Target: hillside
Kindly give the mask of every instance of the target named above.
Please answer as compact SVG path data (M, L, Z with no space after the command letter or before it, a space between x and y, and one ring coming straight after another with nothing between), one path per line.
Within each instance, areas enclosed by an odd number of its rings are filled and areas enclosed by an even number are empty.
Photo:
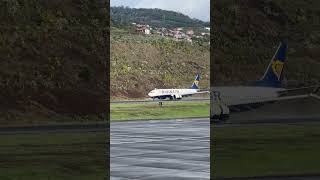
M209 88L210 66L210 55L209 46L204 46L200 44L191 44L183 41L179 42L169 38L162 38L158 36L148 36L128 34L117 29L112 29L111 34L111 53L110 80L111 84L110 91L111 99L128 98L144 98L151 89L158 88L186 88L190 87L197 72L200 72L202 76L200 83L201 88Z
M288 55L288 62L285 68L285 86L292 86L311 85L320 82L320 75L319 71L320 67L320 37L319 33L320 29L320 13L319 8L320 2L315 0L302 1L276 0L272 1L268 0L247 0L243 1L229 0L224 1L214 1L213 7L216 7L212 13L214 21L213 27L212 48L213 68L212 72L214 84L219 85L241 84L259 79L263 74L281 39L288 39L289 46Z
M70 0L60 1L49 0L43 1L32 0L28 1L0 1L0 112L0 125L46 123L47 118L54 122L68 120L75 121L79 118L94 117L91 119L98 119L105 110L106 106L105 99L107 86L105 70L108 29L107 25L108 21L107 11L103 0L85 1L74 1Z
M111 7L110 10L111 21L111 25L117 27L123 27L130 26L132 22L143 24L149 24L150 26L157 27L173 28L178 27L209 27L211 23L201 21L196 19L191 19L190 17L178 12L164 10L158 9L145 9L143 8L139 9L123 7Z

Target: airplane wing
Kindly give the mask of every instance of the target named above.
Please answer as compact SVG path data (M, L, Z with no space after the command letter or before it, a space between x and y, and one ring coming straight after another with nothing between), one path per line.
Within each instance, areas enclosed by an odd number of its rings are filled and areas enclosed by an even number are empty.
M316 94L311 93L309 94L295 95L278 97L268 98L250 99L241 99L241 101L235 102L230 102L226 103L228 107L229 106L234 106L250 104L261 104L271 102L286 100L298 99L309 98L309 97L314 98L320 100L320 96Z
M195 94L199 94L210 93L210 91L198 91L200 92L196 92L191 94L186 94L181 97L186 97L191 96Z
M199 94L210 93L210 91L198 91L200 92L196 92L195 94Z
M311 98L309 97L314 98L318 100L320 100L320 96L316 94L312 94L313 93L309 94L299 95L282 97L270 98L264 98L257 100L248 100L247 102L243 101L242 101L239 103L232 103L226 104L230 111L240 111L244 109L248 110L253 108L261 106L268 103L271 103L284 100L298 99Z
M296 88L281 90L282 91L278 91L279 96L289 96L303 94L309 94L313 93L315 94L320 90L320 86L311 86L309 87Z
M239 97L239 98L235 100L231 99L221 99L222 103L226 104L228 106L234 106L250 104L260 104L284 100L296 99L309 98L309 97L319 99L320 101L320 95L317 94L320 90L319 86L315 87L308 87L291 89L287 89L278 91L279 96L277 97L268 97L252 98L242 97L244 98Z

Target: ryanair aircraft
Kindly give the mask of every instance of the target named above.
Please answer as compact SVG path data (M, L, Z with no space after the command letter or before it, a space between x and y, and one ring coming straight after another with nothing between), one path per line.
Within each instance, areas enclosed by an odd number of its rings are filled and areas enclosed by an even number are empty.
M149 92L148 95L150 97L154 100L155 99L164 99L177 100L181 99L184 97L191 96L195 94L205 93L209 93L209 91L200 91L199 86L200 76L201 75L197 74L193 83L190 89L155 89Z
M250 110L259 107L265 103L269 102L273 102L282 100L303 98L310 97L310 96L315 98L320 99L320 97L315 94L319 89L318 87L308 87L292 89L287 89L281 88L281 82L283 78L283 71L286 58L287 54L287 42L282 42L279 46L264 74L261 79L255 82L249 86L236 86L214 87L211 90L211 119L215 119L224 120L229 117L230 112ZM304 92L300 93L302 89Z

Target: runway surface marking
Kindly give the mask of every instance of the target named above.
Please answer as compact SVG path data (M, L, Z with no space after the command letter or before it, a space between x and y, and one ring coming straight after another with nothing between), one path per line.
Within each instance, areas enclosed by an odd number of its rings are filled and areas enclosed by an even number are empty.
M177 180L182 179L186 180L191 179L204 180L210 179L210 123L208 119L176 120L159 120L145 121L123 122L111 122L111 180L137 179L142 180L162 180L164 179L169 180L173 179Z

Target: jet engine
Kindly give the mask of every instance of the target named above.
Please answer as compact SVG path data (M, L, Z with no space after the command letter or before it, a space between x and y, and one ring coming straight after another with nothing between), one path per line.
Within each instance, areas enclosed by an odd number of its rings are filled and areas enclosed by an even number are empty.
M182 95L178 94L177 95L173 95L172 98L175 99L182 99Z

